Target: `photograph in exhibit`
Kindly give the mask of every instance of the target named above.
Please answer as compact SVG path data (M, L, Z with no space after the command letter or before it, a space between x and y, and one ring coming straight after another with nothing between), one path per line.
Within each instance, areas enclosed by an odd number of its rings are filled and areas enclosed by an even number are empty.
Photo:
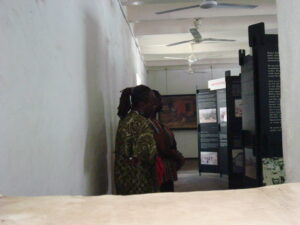
M233 173L243 173L243 149L233 149L232 152L232 169Z
M285 182L284 162L282 157L278 158L264 158L262 159L263 171L263 183L264 185L268 185L281 184Z
M245 176L253 179L257 179L257 171L256 158L253 154L253 149L251 148L245 148Z
M204 165L218 165L218 159L217 152L201 152L201 164Z
M165 95L167 96L162 96L162 110L159 114L159 120L164 124L167 126L172 129L196 129L197 127L196 104L196 96L194 95Z
M240 118L238 117L242 117L242 99L235 99L235 104L234 102L235 106L235 117Z
M220 122L227 122L227 108L225 107L220 107Z
M199 112L199 117L200 123L216 123L217 121L216 113L216 109L200 109Z

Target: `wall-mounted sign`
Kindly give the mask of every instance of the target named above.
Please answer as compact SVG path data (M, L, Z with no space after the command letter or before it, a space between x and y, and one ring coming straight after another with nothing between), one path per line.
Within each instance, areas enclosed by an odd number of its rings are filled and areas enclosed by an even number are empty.
M226 88L226 84L225 77L223 78L211 80L208 81L208 88L211 90L225 89Z

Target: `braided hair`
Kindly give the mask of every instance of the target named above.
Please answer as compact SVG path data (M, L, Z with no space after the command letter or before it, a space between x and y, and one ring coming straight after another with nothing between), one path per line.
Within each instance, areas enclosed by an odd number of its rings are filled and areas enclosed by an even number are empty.
M159 91L155 90L152 90L155 96L156 97L160 99L161 99L161 95L160 95Z
M140 85L132 88L126 88L120 92L123 94L121 94L120 101L118 109L118 115L122 120L128 113L128 112L136 107L142 102L147 103L149 99L148 100L150 91L152 90L148 87L144 85Z
M162 99L160 92L159 94L159 91L155 90L154 90L153 91L154 95L158 100L159 98L160 103ZM155 112L156 113L163 111L162 110L162 105L160 105L156 107Z

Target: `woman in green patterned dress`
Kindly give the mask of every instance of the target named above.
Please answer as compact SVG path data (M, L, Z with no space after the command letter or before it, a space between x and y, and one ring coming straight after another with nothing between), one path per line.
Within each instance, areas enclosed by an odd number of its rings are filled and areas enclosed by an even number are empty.
M157 154L157 150L151 126L148 119L153 109L155 96L152 91L148 86L140 85L133 88L125 88L122 92L118 109L118 115L120 118L116 139L115 162L115 167L114 171L116 188L117 194L125 195L132 194L152 193L157 191L155 168L155 159Z

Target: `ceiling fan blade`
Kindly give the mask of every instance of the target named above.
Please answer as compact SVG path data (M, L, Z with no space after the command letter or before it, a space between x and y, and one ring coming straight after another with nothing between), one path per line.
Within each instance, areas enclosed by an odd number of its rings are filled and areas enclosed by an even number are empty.
M186 58L174 57L165 57L163 58L168 59L181 60L188 60Z
M225 42L233 42L237 40L226 39L222 39L210 38L204 38L206 39L202 39L201 42L208 41L219 41L222 42L220 41Z
M199 4L197 5L195 5L187 7L178 8L164 11L157 12L155 13L159 15L160 14L171 13L172 12L184 10L194 8L200 7Z
M173 46L174 46L186 43L192 42L195 40L188 40L184 41L173 43L167 45L168 47Z
M239 4L223 3L218 3L216 7L215 5L214 8L232 8L247 9L252 9L258 7L257 5L249 5Z

